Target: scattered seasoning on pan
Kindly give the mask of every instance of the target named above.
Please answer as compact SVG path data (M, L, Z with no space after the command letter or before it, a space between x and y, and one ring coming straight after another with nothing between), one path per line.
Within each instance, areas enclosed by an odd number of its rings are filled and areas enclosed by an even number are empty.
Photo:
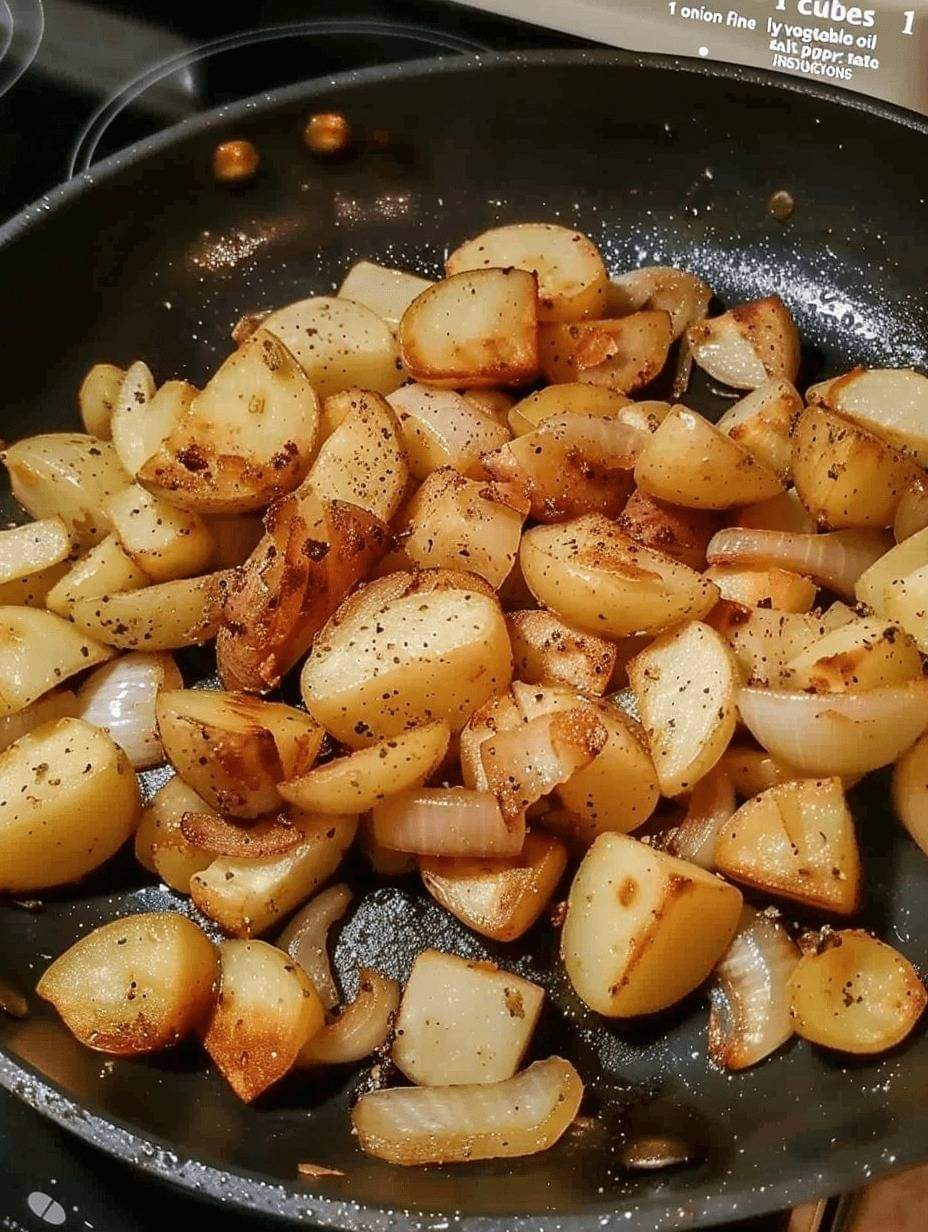
M260 157L254 144L246 140L234 140L221 143L215 147L212 163L214 178L221 183L242 183L252 179L259 167Z
M23 995L4 979L0 976L0 1009L12 1018L19 1019L25 1019L29 1016L28 1002Z
M698 1158L698 1152L686 1140L673 1136L647 1136L632 1139L623 1146L619 1152L619 1161L624 1168L631 1171L652 1171L694 1163Z
M768 213L777 221L784 222L791 217L795 209L795 199L785 188L774 192L769 198L767 204Z
M350 124L344 116L338 113L319 113L310 116L304 128L303 139L309 150L314 154L328 156L345 152L351 142L352 136Z

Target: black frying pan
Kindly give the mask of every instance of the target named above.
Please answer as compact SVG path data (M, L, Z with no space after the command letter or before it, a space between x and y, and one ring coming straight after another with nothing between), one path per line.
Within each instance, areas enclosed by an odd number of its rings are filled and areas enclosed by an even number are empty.
M6 437L74 425L74 392L89 361L147 359L158 377L204 378L229 346L228 327L242 312L329 290L359 256L436 273L446 246L501 220L562 219L592 234L615 269L656 262L683 265L706 277L726 302L778 290L792 307L805 342L805 380L860 363L928 366L928 246L924 242L928 188L928 124L886 106L753 72L606 52L572 52L421 63L292 88L194 120L119 155L25 212L0 232L0 385ZM756 1069L731 1078L712 1071L705 1060L706 1007L698 997L653 1020L612 1025L581 1009L556 967L553 932L541 925L514 946L493 946L469 934L408 883L373 889L358 879L362 902L337 939L335 961L349 994L359 959L400 977L426 944L491 957L540 981L551 993L536 1051L571 1056L587 1079L599 1128L569 1138L543 1157L443 1169L398 1170L360 1156L347 1130L348 1076L292 1080L259 1107L244 1107L203 1065L194 1045L145 1061L112 1063L78 1046L43 1004L24 1022L0 1021L0 1081L82 1137L178 1185L253 1209L344 1229L625 1229L641 1232L695 1226L783 1207L928 1157L928 1041L921 1031L896 1053L870 1064L847 1063L797 1042ZM122 912L186 906L125 859L35 913L0 904L1 968L25 987L80 933ZM860 919L928 969L928 864L889 814L882 784L855 797L869 895ZM298 138L305 113L322 107L344 109L361 133L386 129L390 142L325 168L309 159ZM623 1136L667 1132L687 1140L698 1158L690 1167L658 1174L627 1173L618 1162ZM263 152L262 173L240 191L215 186L208 167L216 140L249 136ZM765 201L781 187L793 192L797 211L785 225L769 217ZM297 1182L300 1159L342 1168L343 1180ZM693 403L714 413L720 400L697 385Z

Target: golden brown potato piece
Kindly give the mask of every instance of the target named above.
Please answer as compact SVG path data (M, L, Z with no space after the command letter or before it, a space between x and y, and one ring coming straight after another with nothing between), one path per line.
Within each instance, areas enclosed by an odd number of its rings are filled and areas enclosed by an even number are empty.
M782 378L795 383L800 361L800 346L798 332L790 312L778 295L771 295L739 306L720 316L691 326L687 333L695 362L715 379L734 388L751 390L763 385L768 378Z
M573 414L611 418L616 417L627 408L634 410L636 405L625 395L607 387L577 382L569 382L548 386L535 392L520 401L509 410L507 419L513 434L517 436L535 430L548 418L556 415Z
M194 847L183 835L181 824L185 814L207 812L210 806L178 777L174 775L154 794L142 814L135 836L135 856L148 871L158 875L165 884L189 896L191 877L209 866L214 858L213 854Z
M154 455L188 412L191 404L198 394L196 387L184 381L170 380L156 390L150 371L144 363L135 363L126 374L113 413L111 426L113 443L123 465L129 474L136 476L148 459Z
M793 458L792 434L795 423L803 409L803 400L789 380L770 379L741 399L718 420L716 426L738 443L760 462L785 482L790 476Z
M789 488L773 498L737 510L734 525L750 529L771 530L800 534L812 533L816 529L814 520L802 504L795 488Z
M630 394L644 387L658 376L665 365L672 340L670 316L664 311L645 311L621 318L566 324L545 324L539 328L539 349L542 374L550 383L577 382L603 386L624 394Z
M216 948L196 924L180 914L140 913L111 921L78 940L45 971L37 986L38 994L53 1004L79 1042L94 1050L119 1056L137 1056L174 1045L198 1027L210 1012L216 996L219 970Z
M241 1100L250 1102L285 1075L291 1069L301 1049L324 1025L324 1009L307 974L288 954L262 941L232 940L220 944L220 992L203 1033L203 1043L214 1064Z
M108 647L83 634L70 623L58 616L37 607L0 607L0 716L15 713L77 673L111 658L112 652Z
M809 405L823 406L850 419L886 442L911 454L923 466L928 466L928 377L909 369L866 369L859 367L846 374L809 387L806 395Z
M195 576L207 568L214 554L215 542L204 520L196 514L176 507L134 483L115 495L107 502L107 512L122 548L137 566L155 582L164 582Z
M44 572L64 562L71 552L71 544L66 525L58 516L0 530L0 586L7 585Z
M412 379L447 388L522 385L534 379L538 370L537 284L535 275L524 270L491 268L457 273L429 288L413 301L400 321L399 338L403 365Z
M809 613L814 606L818 591L816 585L811 579L795 572L774 567L766 568L747 568L732 564L711 564L704 574L704 578L714 584L724 600L746 607L760 607L788 613Z
M741 892L709 872L646 845L626 835L601 834L587 852L572 884L561 939L561 954L568 976L579 996L596 1012L615 1018L655 1012L673 1004L702 983L726 949L737 927L742 905Z
M459 742L463 785L473 790L485 791L490 790L480 751L483 742L498 732L504 732L520 725L523 721L523 715L511 692L507 690L492 696L474 711L460 733Z
M813 642L824 636L826 631L820 619L814 613L797 613L777 611L764 608L751 608L726 600L721 600L706 620L730 646L746 683L776 688L785 686L787 665Z
M230 580L229 572L220 572L156 584L141 589L76 598L70 605L69 617L84 634L108 645L123 649L152 651L169 650L202 643L216 636Z
M712 510L683 508L658 499L641 489L635 489L617 518L618 527L629 537L644 546L667 555L697 571L705 570L707 545L721 524L720 515Z
M922 660L914 641L897 625L874 619L854 619L806 645L786 663L781 684L788 689L826 693L852 692L901 683L922 676Z
M83 380L78 393L78 403L83 424L86 432L100 439L107 440L111 439L111 420L114 408L125 374L123 369L108 363L97 363L89 369Z
M404 312L418 295L433 285L432 281L405 271L382 266L372 262L361 260L352 266L342 283L337 294L338 298L352 301L368 309L384 320L393 330L397 327Z
M275 335L262 328L227 358L156 453L138 471L138 482L176 505L199 513L220 514L238 513L258 509L296 487L309 468L317 433L319 412L316 392L292 354Z
M307 714L283 704L262 701L241 693L216 692L200 689L161 691L156 704L158 727L167 757L181 777L218 812L245 818L255 818L279 808L284 802L276 787L280 782L307 772L318 755L324 731Z
M623 316L644 310L663 310L670 314L673 338L678 339L688 327L705 318L712 295L712 289L693 274L672 267L650 266L629 271L611 278L607 292L607 316Z
M45 597L45 606L60 616L69 617L73 604L79 599L96 598L105 595L144 588L152 580L123 549L115 532L101 540L84 555L67 568L48 590Z
M411 383L404 386L390 396L389 402L397 417L411 475L414 479L423 480L435 469L451 466L465 475L477 478L486 477L481 462L481 455L502 445L510 437L507 428L493 415L475 406L463 395L452 390Z
M515 674L520 680L530 683L548 682L566 684L585 694L600 696L606 692L616 663L616 648L613 642L573 628L548 611L536 609L510 612L506 617L515 664Z
M859 855L853 821L845 801L840 778L798 780L768 789L742 805L717 838L715 853L718 871L742 883L823 910L845 915L853 914L859 907L862 887Z

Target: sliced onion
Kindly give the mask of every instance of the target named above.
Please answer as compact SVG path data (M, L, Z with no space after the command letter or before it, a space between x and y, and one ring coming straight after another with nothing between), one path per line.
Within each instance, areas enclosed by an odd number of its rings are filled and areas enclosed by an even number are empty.
M305 838L304 831L283 816L265 818L252 823L228 819L216 813L204 812L186 812L181 818L180 829L185 840L194 848L220 856L252 858L257 859L281 855L299 845Z
M697 784L690 797L685 817L669 834L665 847L670 854L711 871L715 868L715 846L717 835L736 810L735 792L730 779L723 769L716 767Z
M472 856L514 856L522 849L525 833L524 816L508 824L493 793L462 788L434 788L403 792L379 803L373 811L373 829L376 840L384 847L424 855Z
M339 1178L345 1175L343 1171L307 1161L304 1161L297 1164L297 1171L300 1176L307 1177L312 1179L329 1178Z
M369 968L360 968L359 973L359 990L353 1001L342 1007L336 1018L311 1037L300 1053L297 1064L303 1066L322 1064L340 1064L356 1062L368 1057L388 1040L400 998L400 987L397 981Z
M278 938L277 944L301 965L309 977L326 1009L330 1010L338 1003L339 995L331 970L328 954L328 933L332 925L344 915L352 899L352 892L346 884L340 883L330 887L309 901L293 918Z
M541 715L510 730L500 732L481 743L480 753L489 788L497 796L504 818L511 823L517 822L529 807L592 761L602 750L608 738L607 730L590 707L576 708Z
M102 666L90 675L78 692L79 717L105 731L124 750L135 770L160 765L165 759L155 715L157 695L160 689L178 689L183 687L182 676L171 655L167 653L131 652Z
M794 1034L789 1008L788 981L800 958L800 952L781 924L766 914L744 906L739 927L727 951L716 968L710 991L710 1012L708 1046L710 1059L726 1069L740 1070L756 1064L785 1043Z
M578 1112L583 1092L582 1081L571 1063L557 1056L535 1063L511 1079L496 1083L450 1086L405 1087L373 1092L360 1098L351 1115L361 1148L368 1154L399 1165L437 1164L528 1155L547 1149L561 1137Z
M77 698L74 693L67 689L60 689L45 695L20 711L0 717L0 752L5 749L39 725L65 717L79 717L79 706Z
M820 776L863 774L893 762L916 741L928 725L928 680L922 679L856 693L817 695L748 687L741 690L737 700L741 718L754 737L773 757L809 775Z
M885 532L870 530L844 530L820 534L803 534L735 527L720 530L709 543L706 556L710 564L736 564L752 567L778 567L804 574L844 596L853 599L855 584L860 575L892 547L892 540Z

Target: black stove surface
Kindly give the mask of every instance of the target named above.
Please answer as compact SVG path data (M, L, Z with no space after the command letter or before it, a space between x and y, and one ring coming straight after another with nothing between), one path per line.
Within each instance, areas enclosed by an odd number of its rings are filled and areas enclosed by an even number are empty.
M198 3L194 0L0 0L0 222L62 181L130 143L198 112L288 83L362 67L442 54L577 44L578 40L449 4L421 0L268 0L264 3ZM194 1214L200 1229L242 1232L274 1223L205 1204L193 1213L191 1200L93 1150L0 1090L0 1231L33 1232L49 1226L105 1232L153 1232ZM784 1217L739 1223L736 1232L782 1232Z

